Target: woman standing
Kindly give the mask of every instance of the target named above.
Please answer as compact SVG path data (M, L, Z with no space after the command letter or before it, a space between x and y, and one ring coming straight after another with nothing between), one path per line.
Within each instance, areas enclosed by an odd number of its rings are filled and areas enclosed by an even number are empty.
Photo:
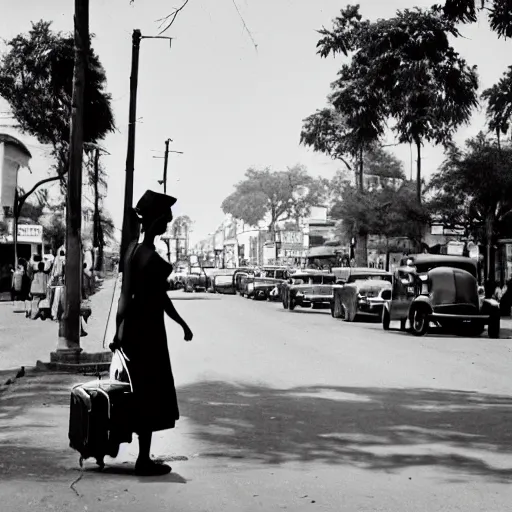
M129 245L124 258L122 287L116 320L117 330L111 349L122 348L128 359L127 364L133 388L134 407L133 414L134 424L133 431L139 435L139 453L135 468L137 474L146 476L167 474L172 470L168 465L155 463L150 457L150 449L153 432L173 428L180 415L167 343L164 319L164 312L183 328L185 341L190 341L193 335L189 327L177 312L167 294L168 288L167 279L173 267L157 254L154 243L155 237L163 234L172 218L171 208L177 199L148 190L138 203L135 210L142 224L145 239L139 244L136 240Z

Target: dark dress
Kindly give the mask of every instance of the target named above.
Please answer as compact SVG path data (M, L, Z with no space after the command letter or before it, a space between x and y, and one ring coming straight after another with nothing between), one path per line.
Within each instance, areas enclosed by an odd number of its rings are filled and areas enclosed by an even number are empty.
M133 431L137 433L144 431L159 431L175 427L175 421L179 419L179 410L168 348L164 319L164 302L167 298L167 279L172 270L172 266L160 257L152 246L134 243L128 249L124 264L124 276L120 304L124 301L123 305L125 309L123 329L119 331L119 343L129 360L127 364L133 387L134 408L133 417L135 422Z

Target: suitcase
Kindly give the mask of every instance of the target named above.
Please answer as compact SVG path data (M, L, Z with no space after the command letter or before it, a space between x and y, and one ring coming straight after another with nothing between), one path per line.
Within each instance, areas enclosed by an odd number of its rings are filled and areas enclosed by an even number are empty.
M105 456L116 457L121 443L130 443L132 439L132 431L130 419L132 394L130 384L108 379L110 380L98 380L74 386L71 392L69 429L70 447L74 449L80 453L79 463L82 468L84 459L95 458L98 465L103 469Z

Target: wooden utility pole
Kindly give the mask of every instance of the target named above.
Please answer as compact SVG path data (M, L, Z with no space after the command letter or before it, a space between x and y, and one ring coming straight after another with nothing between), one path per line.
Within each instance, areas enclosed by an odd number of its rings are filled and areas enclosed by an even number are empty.
M169 145L170 139L165 140L165 146L164 165L163 182L164 194L168 193L167 192L167 171L168 165Z
M100 242L99 237L99 172L99 163L100 153L99 149L96 149L94 159L94 203L93 226L93 244L95 248L98 247Z
M89 46L89 0L75 0L74 33L75 47L73 81L71 125L68 178L66 218L66 254L65 277L64 312L59 331L59 342L58 351L80 351L80 318L82 270L81 224L82 210L81 206L82 192L83 133L85 76Z
M123 272L124 260L124 255L130 242L131 234L133 231L130 220L131 219L130 210L133 204L134 165L135 155L136 110L137 102L138 74L140 45L142 37L140 29L134 29L132 36L132 57L130 83L129 121L128 132L128 143L126 163L126 177L125 186L124 209L119 268L120 272Z

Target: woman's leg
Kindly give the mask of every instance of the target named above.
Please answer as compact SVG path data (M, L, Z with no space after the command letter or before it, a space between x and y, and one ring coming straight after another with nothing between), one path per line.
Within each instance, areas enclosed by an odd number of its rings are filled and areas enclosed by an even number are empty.
M139 433L139 455L137 461L146 462L150 462L150 450L152 438L152 432Z
M172 469L169 465L153 462L150 457L150 452L152 436L152 432L143 432L138 434L139 440L139 453L135 467L136 473L142 476L155 476L164 475L170 473Z

